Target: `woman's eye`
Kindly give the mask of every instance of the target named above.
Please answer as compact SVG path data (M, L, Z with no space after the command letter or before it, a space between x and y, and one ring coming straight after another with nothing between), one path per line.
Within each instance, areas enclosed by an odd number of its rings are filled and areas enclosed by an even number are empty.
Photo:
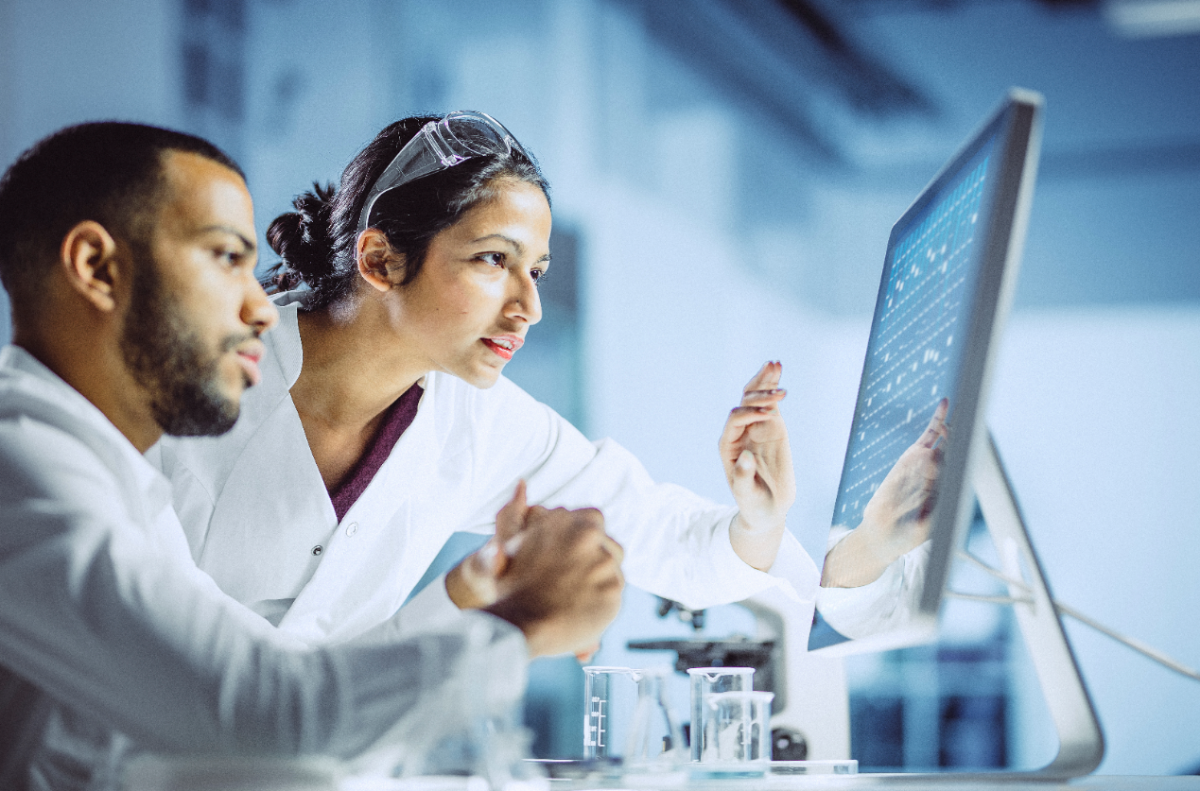
M505 262L504 254L500 253L487 253L479 255L478 259L493 266L504 266Z
M537 284L539 284L547 277L548 273L546 271L538 269L534 269L530 272L532 280Z

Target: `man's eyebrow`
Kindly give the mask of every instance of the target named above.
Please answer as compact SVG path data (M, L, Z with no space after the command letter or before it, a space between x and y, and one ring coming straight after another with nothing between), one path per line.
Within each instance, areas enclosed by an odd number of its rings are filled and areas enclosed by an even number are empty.
M257 246L254 240L246 237L238 230L230 226L222 225L218 224L204 227L200 229L200 233L217 232L226 233L237 237L243 244L247 252L254 252Z

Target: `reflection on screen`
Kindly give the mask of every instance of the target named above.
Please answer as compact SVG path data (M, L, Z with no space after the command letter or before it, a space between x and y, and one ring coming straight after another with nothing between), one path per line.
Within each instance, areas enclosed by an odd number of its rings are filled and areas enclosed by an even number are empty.
M934 198L928 211L915 217L890 252L885 291L879 299L833 521L836 526L855 527L861 522L864 507L903 452L922 434L940 399L949 397L953 411L953 389L964 348L966 301L973 292L978 252L975 239L988 178L988 153L986 147L965 167L965 175Z
M929 524L936 501L936 459L944 455L946 441L953 442L957 382L969 341L971 314L983 250L994 175L988 171L995 134L958 168L939 177L937 189L926 193L894 229L890 242L830 533L831 553L837 552L836 564L826 562L809 649L907 628L919 613L925 583ZM950 414L942 430L939 404L946 399ZM871 529L858 532L870 504Z

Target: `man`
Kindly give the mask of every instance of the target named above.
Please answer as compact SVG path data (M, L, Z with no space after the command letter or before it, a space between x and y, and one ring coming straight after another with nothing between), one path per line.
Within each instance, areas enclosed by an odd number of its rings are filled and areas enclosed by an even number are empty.
M106 788L115 784L121 756L131 744L146 750L357 756L383 742L412 745L435 726L426 710L469 681L467 669L490 668L495 682L487 692L518 694L525 657L583 649L594 643L619 608L621 549L604 534L598 513L526 508L520 493L497 517L507 532L522 532L501 581L500 599L484 613L457 613L447 622L421 627L396 617L359 640L334 646L306 647L229 598L195 567L170 502L169 486L141 455L163 434L217 435L234 425L242 392L258 379L259 336L273 325L277 314L254 278L255 250L251 201L237 165L198 138L147 126L103 122L68 128L34 145L0 179L0 277L12 300L14 344L0 351L0 789Z

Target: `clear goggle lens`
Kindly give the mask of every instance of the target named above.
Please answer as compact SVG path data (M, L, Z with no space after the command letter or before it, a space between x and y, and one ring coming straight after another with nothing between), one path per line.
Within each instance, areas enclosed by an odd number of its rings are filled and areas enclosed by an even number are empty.
M519 144L503 125L485 113L469 111L451 112L440 120L427 123L400 151L376 181L369 193L361 211L358 226L359 233L369 227L373 208L380 197L385 193L417 179L454 166L468 159L486 155L506 155L515 149L521 150Z

